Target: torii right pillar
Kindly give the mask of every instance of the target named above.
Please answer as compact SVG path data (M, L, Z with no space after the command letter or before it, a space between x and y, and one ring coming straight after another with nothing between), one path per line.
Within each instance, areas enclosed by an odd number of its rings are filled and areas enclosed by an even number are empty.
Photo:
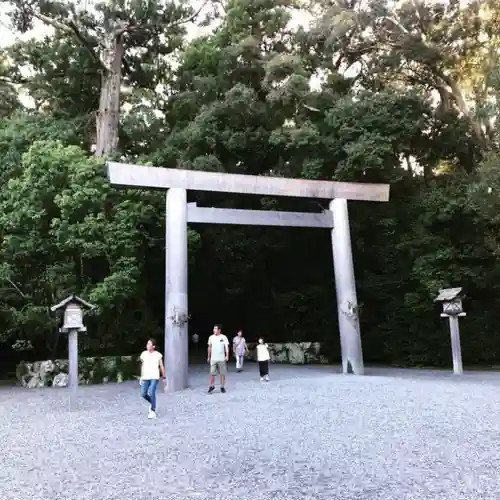
M342 370L344 374L349 373L350 368L355 375L364 375L364 369L360 331L352 252L347 203L346 199L338 198L330 201L329 208L333 215L333 227L331 234L336 290L342 361Z

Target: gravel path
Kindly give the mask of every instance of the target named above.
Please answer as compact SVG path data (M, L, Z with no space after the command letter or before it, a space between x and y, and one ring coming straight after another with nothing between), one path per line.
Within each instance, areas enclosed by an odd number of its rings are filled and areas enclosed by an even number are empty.
M246 373L229 373L228 392L206 395L206 369L195 369L191 375L192 389L173 395L159 394L159 419L147 421L147 404L138 398L138 383L81 387L78 411L68 411L68 393L63 389L27 390L19 388L0 388L0 500L182 500L186 499L233 500L329 499L358 500L497 500L500 494L500 387L500 374L475 373L459 379L439 372L376 370L366 377L342 376L325 367L271 367L272 381L267 384L257 381L255 365L248 365Z

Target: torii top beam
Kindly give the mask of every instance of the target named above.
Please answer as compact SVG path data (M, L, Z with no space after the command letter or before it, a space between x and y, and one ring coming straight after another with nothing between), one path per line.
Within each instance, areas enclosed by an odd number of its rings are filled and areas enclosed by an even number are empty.
M107 162L108 177L111 184L121 186L156 189L181 188L196 191L208 191L275 196L283 196L328 199L341 198L351 200L359 200L385 202L389 201L389 184L357 183L311 180L235 174L163 168L112 162Z

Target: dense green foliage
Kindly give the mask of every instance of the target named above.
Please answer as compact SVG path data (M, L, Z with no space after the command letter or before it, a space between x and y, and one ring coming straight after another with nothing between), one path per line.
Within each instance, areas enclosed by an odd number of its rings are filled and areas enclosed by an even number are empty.
M461 322L465 364L498 363L500 308L500 144L498 130L500 11L497 1L483 0L461 7L459 1L401 1L398 8L385 1L332 0L302 4L293 0L225 0L204 6L210 19L219 18L213 28L194 38L171 21L185 12L168 1L109 0L88 11L69 9L65 2L2 0L18 30L28 33L32 22L52 24L45 37L17 42L0 53L0 344L5 352L18 340L32 341L37 357L54 355L58 349L57 323L47 308L73 290L97 305L84 341L87 353L129 354L149 335L161 335L163 325L164 199L161 193L111 189L106 180L103 159L92 156L102 71L95 57L101 35L123 20L142 18L148 37L135 24L124 27L126 52L122 62L120 141L116 155L128 161L200 170L307 178L391 183L391 203L349 203L365 360L402 365L447 365L451 359L447 326L433 300L439 287L464 286L468 317ZM189 296L192 333L208 334L214 322L222 322L228 332L242 326L250 339L262 334L270 340L322 340L334 359L339 353L330 235L323 230L198 226L190 228ZM316 201L190 193L191 200L206 206L318 211L327 206ZM312 22L300 28L290 21L308 10ZM69 16L77 29L67 31L57 24ZM74 33L92 33L85 46ZM194 24L207 19L193 16Z

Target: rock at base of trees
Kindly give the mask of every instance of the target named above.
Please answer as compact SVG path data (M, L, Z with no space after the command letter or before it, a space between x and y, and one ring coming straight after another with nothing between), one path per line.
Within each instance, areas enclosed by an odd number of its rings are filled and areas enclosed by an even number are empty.
M109 357L92 357L79 359L79 383L83 385L116 382L120 383L124 381L138 379L140 372L140 366L138 358L134 356L111 356ZM30 363L22 362L17 366L16 373L17 378L23 387L33 389L47 387L65 387L68 383L68 360L46 360ZM317 342L305 342L301 343L268 343L272 362L288 364L312 364L319 363L324 364L328 363L327 357L323 355L321 343ZM252 360L256 360L255 348L256 344L248 344L249 351L245 358Z
M271 362L275 363L294 364L327 364L329 361L327 356L323 352L321 342L289 342L287 343L268 343L271 358ZM256 360L256 352L255 350L256 344L250 342L248 345L249 351L245 357L249 360Z
M140 372L140 368L138 358L134 356L112 356L108 357L103 357L79 358L79 383L83 385L90 384L96 384L112 382L122 382L128 380L133 380L137 378ZM29 388L56 387L65 387L68 383L68 360L47 360L30 363L21 362L17 367L16 372L17 378L23 387Z

